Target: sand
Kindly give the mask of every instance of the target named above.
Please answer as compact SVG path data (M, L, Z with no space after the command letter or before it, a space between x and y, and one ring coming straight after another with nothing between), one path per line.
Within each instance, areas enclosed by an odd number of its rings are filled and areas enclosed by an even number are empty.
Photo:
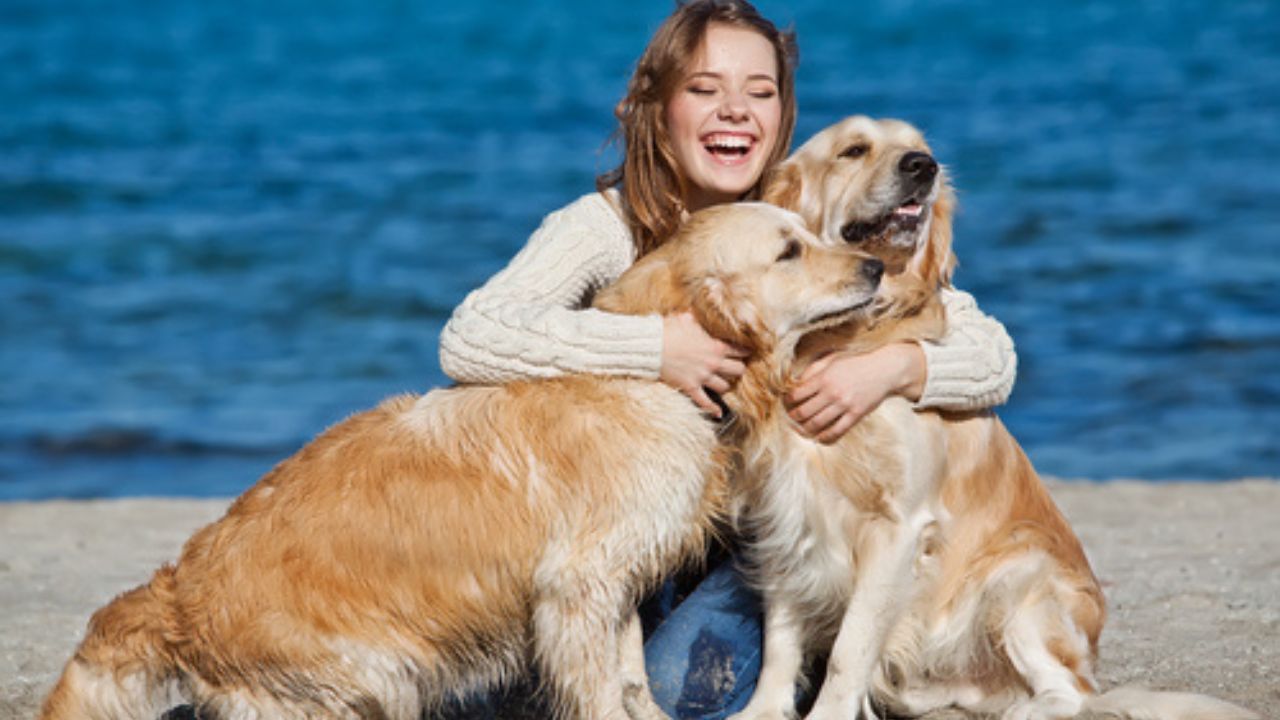
M1104 687L1134 683L1152 688L1196 691L1228 699L1272 718L1280 704L1280 481L1244 480L1227 483L1052 482L1053 492L1085 544L1110 601L1110 619L1103 637L1100 677ZM159 563L174 558L191 531L221 515L227 500L128 499L122 500L0 503L0 719L32 717L82 633L90 613L116 594L144 581Z

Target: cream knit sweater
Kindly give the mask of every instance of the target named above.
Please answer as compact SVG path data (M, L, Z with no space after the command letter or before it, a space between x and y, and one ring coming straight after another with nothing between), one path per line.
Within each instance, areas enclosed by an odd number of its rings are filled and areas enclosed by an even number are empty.
M617 193L592 193L549 215L509 265L468 296L455 311L441 334L439 358L443 372L459 383L492 383L581 372L658 379L663 327L660 316L622 316L589 308L594 293L615 280L634 262L634 247L629 230L615 205ZM1002 404L1010 394L1016 372L1016 357L1011 339L999 322L984 314L969 294L948 289L943 295L949 331L939 343L920 343L926 357L927 379L918 407L966 411Z

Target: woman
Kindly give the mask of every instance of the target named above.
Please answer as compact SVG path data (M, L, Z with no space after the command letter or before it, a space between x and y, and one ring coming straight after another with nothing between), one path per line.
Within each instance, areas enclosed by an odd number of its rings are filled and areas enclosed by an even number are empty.
M463 301L443 330L440 347L441 368L458 383L491 383L580 372L658 379L684 392L712 417L722 412L706 391L727 392L743 371L743 352L708 335L689 314L661 317L616 316L589 308L592 295L669 237L688 214L714 204L759 197L764 172L786 156L795 122L794 42L743 0L695 0L681 6L659 27L640 59L617 113L624 152L621 166L597 179L597 191L548 216L509 265ZM803 431L827 443L835 440L889 395L899 394L923 406L959 410L996 406L1008 397L1016 365L1011 342L1001 325L980 312L969 295L950 291L946 298L950 333L938 344L902 343L859 356L837 355L813 365L787 399L790 414ZM646 652L653 691L660 705L677 717L722 717L744 706L754 686L760 648L759 612L755 597L728 563L721 563L676 605L670 586L653 601Z

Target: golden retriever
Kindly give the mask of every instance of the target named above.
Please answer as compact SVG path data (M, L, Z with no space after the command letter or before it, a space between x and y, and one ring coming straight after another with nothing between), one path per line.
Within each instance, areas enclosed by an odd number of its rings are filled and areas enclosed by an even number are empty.
M500 685L533 661L562 715L607 719L658 713L646 691L635 602L656 579L700 552L725 505L727 452L712 424L682 394L659 382L589 376L455 388L390 399L332 427L275 468L233 503L224 517L194 534L176 562L95 613L82 642L42 708L45 719L152 718L182 698L194 703L203 718L414 718L446 701ZM691 310L704 325L764 354L782 352L812 328L842 321L874 294L881 262L821 247L795 215L767 204L718 207L693 216L676 239L638 262L616 287L601 294L598 306L633 313Z
M790 367L750 366L733 396L742 432L744 516L752 574L763 592L766 611L764 665L755 695L737 720L793 718L796 686L808 657L829 650L826 676L808 718L875 717L873 705L908 717L951 706L1017 720L1073 717L1085 709L1134 717L1185 718L1247 718L1252 713L1207 697L1126 689L1098 696L1093 670L1105 614L1103 593L1077 538L1020 447L993 413L915 412L904 399L889 399L830 447L807 439L794 430L780 399L803 364L834 350L868 350L888 342L938 338L946 323L939 298L955 265L951 247L952 190L920 133L904 122L853 117L823 131L801 147L770 178L765 199L798 212L826 244L856 247L883 259L886 269L877 300L865 314L845 326L806 338Z

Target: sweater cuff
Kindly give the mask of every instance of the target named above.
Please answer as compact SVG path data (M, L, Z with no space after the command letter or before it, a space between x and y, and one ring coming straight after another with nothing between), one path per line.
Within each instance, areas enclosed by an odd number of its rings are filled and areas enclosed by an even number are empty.
M465 383L498 383L524 379L556 377L572 373L633 377L652 380L658 379L661 361L663 324L660 316L612 315L591 309L573 312L572 319L578 321L567 326L541 323L533 333L527 324L503 323L501 317L489 317L476 313L456 313L441 333L439 355L441 368L453 381Z
M920 398L915 404L915 409L937 409L961 411L990 408L1002 404L1006 398L1002 391L1003 375L998 368L988 367L987 357L969 347L957 347L926 341L918 341L925 357L925 383Z
M595 333L574 338L561 337L559 345L567 352L556 363L573 372L632 377L649 380L658 380L660 371L663 345L663 323L660 315L640 316L600 314L608 318L606 324L590 326ZM580 312L593 313L600 311L586 310Z

